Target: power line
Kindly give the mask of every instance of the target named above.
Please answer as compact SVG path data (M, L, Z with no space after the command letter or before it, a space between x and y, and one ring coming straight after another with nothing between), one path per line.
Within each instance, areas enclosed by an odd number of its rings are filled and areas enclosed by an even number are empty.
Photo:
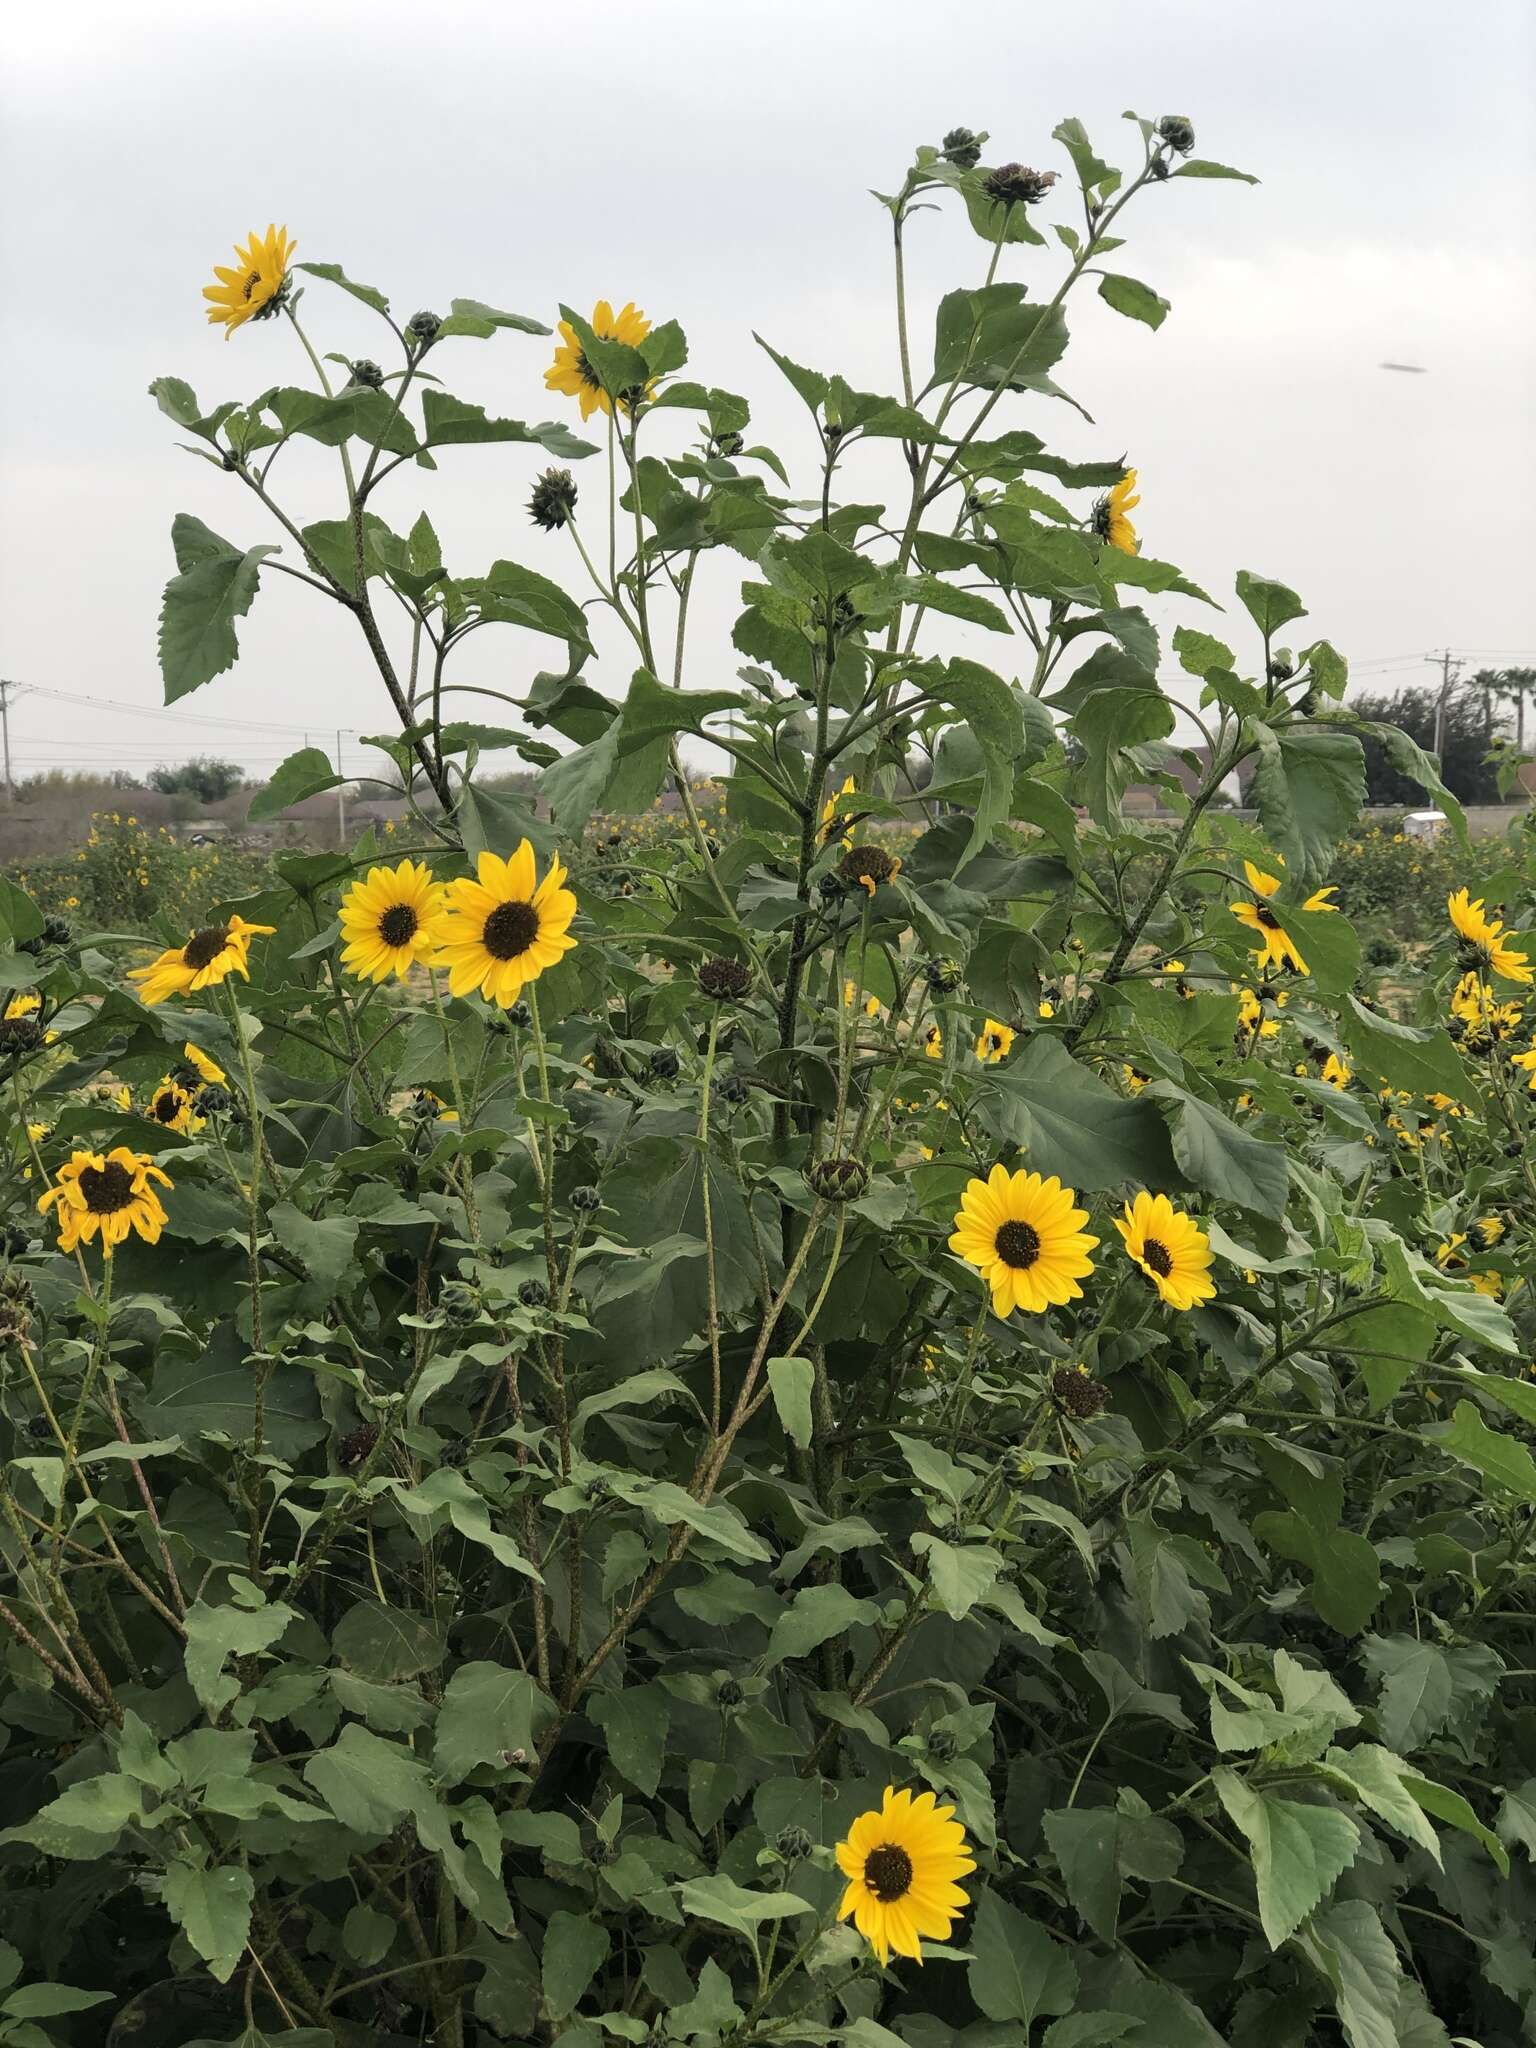
M43 685L29 685L29 689L35 694L58 701L111 709L123 715L159 719L168 718L178 724L195 723L236 730L304 733L302 724L251 719L247 720L193 712L184 712L174 707L147 706L89 694L70 692ZM342 728L350 735L360 736L360 728Z

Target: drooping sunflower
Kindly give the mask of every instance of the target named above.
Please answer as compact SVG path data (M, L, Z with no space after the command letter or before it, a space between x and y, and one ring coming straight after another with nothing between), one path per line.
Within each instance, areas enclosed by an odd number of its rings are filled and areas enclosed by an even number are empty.
M1462 888L1448 896L1447 907L1452 925L1486 970L1501 978L1519 983L1531 983L1536 975L1526 954L1508 944L1509 935L1502 919L1490 917L1485 913L1483 899L1469 900L1469 890Z
M556 349L554 361L545 374L545 387L579 399L582 420L588 420L596 409L611 416L613 403L586 355L577 333L567 321L558 323L562 342ZM594 307L589 325L597 339L618 341L634 348L650 333L652 324L631 301L616 316L609 301L600 299ZM627 401L620 399L621 409L628 411Z
M1004 1059L1012 1049L1016 1035L1012 1027L988 1017L985 1021L975 1043L975 1056L984 1063L997 1063Z
M222 1086L227 1084L228 1077L225 1071L208 1055L192 1042L188 1041L183 1046L183 1057L207 1085Z
M1166 1196L1141 1191L1125 1208L1123 1218L1113 1219L1128 1255L1152 1282L1163 1301L1182 1312L1214 1297L1216 1290L1208 1272L1212 1259L1207 1238L1191 1217L1175 1208Z
M1082 1231L1089 1212L1076 1207L1076 1194L1056 1177L1008 1170L995 1164L987 1180L971 1179L963 1193L949 1247L980 1271L991 1289L993 1313L1004 1318L1016 1307L1036 1314L1081 1297L1078 1281L1094 1270L1090 1253L1101 1240Z
M1347 1089L1353 1077L1353 1070L1336 1053L1330 1052L1324 1063L1321 1076L1324 1081L1340 1091Z
M1244 861L1245 874L1255 900L1230 904L1231 914L1256 933L1261 942L1254 956L1260 963L1291 968L1304 976L1310 972L1294 942L1285 931L1268 901L1280 888L1279 880L1257 869L1252 862ZM1330 909L1334 906L1310 898L1308 908Z
M393 869L375 866L364 879L353 883L344 896L340 914L343 965L358 978L381 982L393 974L403 982L414 965L431 957L443 908L444 892L425 865L406 859Z
M839 1921L852 1917L857 1930L868 1940L883 1966L888 1964L892 1952L921 1962L921 1937L942 1941L970 1899L957 1881L977 1868L952 1805L939 1806L934 1792L895 1791L887 1785L880 1809L870 1809L856 1818L834 1853L847 1883L838 1912Z
M1111 546L1123 553L1134 556L1139 552L1138 534L1128 514L1141 503L1137 488L1137 471L1131 468L1096 505L1092 517L1092 529Z
M147 1113L158 1125L186 1136L204 1127L206 1119L196 1113L192 1094L170 1076L164 1076L151 1096Z
M13 995L6 1003L3 1012L3 1021L37 1019L42 1008L42 998L37 992L24 992ZM51 1045L57 1041L58 1034L50 1029L42 1032L41 1043Z
M235 245L236 268L214 265L217 284L203 287L203 295L210 303L207 315L209 323L225 325L226 339L248 320L273 317L286 299L289 268L296 245L285 229L270 224L264 237L252 230L246 246Z
M484 850L479 856L476 879L459 877L446 885L444 910L435 927L436 947L429 964L447 968L451 993L458 997L475 990L504 1009L516 1002L521 991L576 944L568 929L577 908L575 896L564 886L567 870L556 857L543 881L538 880L533 849L525 838L508 860Z
M273 934L275 927L248 923L236 913L225 923L204 927L192 933L184 946L166 951L147 967L130 970L129 979L140 983L140 996L147 1005L154 1006L174 995L190 994L221 983L232 973L249 978L248 952L253 937Z
M55 1207L59 1250L70 1254L99 1235L106 1257L135 1230L146 1242L156 1243L168 1218L152 1181L171 1188L171 1178L146 1156L121 1146L104 1154L77 1150L57 1173L56 1184L40 1197L37 1208L44 1214Z

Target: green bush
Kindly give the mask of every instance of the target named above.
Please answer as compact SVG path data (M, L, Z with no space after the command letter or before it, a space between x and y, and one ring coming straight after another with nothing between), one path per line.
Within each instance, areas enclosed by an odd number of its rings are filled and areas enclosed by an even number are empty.
M403 844L277 856L260 878L219 884L148 960L103 879L98 924L60 928L14 883L0 890L4 1157L0 1843L4 2038L16 2042L382 2042L1047 2048L1516 2043L1536 1996L1529 1930L1536 1815L1531 1104L1530 941L1468 899L1377 989L1336 880L1365 784L1345 665L1285 587L1242 571L1218 640L1204 593L1134 540L1134 471L1054 456L1037 433L1081 286L1153 329L1167 303L1119 266L1121 229L1231 176L1175 117L1135 123L1124 173L1065 121L1063 185L954 130L881 199L900 264L934 202L969 217L981 276L940 299L932 357L898 297L886 394L772 350L819 458L793 485L738 395L691 380L677 322L567 309L547 382L596 432L494 417L449 390L469 343L548 330L472 299L398 321L381 292L260 235L208 295L260 397L207 406L176 377L153 387L178 436L224 473L235 541L181 514L159 644L172 701L233 664L240 622L276 569L301 573L357 632L398 725L379 740L416 807ZM528 540L568 569L447 566L421 499L459 450L542 449ZM1212 732L1210 770L1171 833L1121 816L1130 783L1165 777L1176 717L1146 596L1177 603L1172 650ZM1531 912L1536 863L1475 856L1428 757L1377 734L1452 817L1455 880L1517 927ZM305 275L376 312L385 364L336 361L298 319ZM508 728L441 717L466 640L469 673L532 676ZM731 650L690 646L696 579L742 583ZM705 737L727 754L723 828L686 777L679 747ZM304 749L258 801L278 807L331 784L325 755ZM545 804L476 780L480 751L514 744ZM1215 813L1216 790L1251 758L1259 829ZM617 689L593 658L594 614L626 645ZM290 340L310 382L274 384Z

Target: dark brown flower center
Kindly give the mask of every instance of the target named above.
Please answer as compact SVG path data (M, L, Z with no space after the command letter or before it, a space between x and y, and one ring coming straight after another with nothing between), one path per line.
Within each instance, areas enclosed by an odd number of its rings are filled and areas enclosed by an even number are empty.
M243 296L246 301L250 300L254 292L261 284L261 274L257 271L252 271L246 278L243 289Z
M844 876L852 880L867 880L878 884L890 878L895 871L895 860L885 849L875 846L852 846L844 855L840 865Z
M537 936L540 928L539 914L532 903L520 899L498 904L485 921L481 939L486 949L497 961L510 961L525 952Z
M387 946L399 948L405 945L417 934L419 923L416 911L411 905L401 903L390 906L381 916L378 926L380 937Z
M1172 1257L1166 1246L1159 1240L1149 1238L1144 1241L1142 1252L1143 1261L1160 1277L1166 1278L1171 1274L1173 1263Z
M590 363L583 349L577 348L576 368L579 379L590 389L599 391L602 387L600 379Z
M1010 1219L998 1227L995 1239L995 1249L998 1256L1004 1263L1016 1269L1025 1269L1033 1265L1039 1257L1041 1246L1039 1234L1032 1225L1022 1221Z
M1280 929L1279 921L1267 905L1262 903L1255 906L1257 920L1260 926L1267 930L1276 930Z
M117 1161L109 1159L102 1169L89 1166L82 1169L79 1176L79 1185L90 1211L98 1215L113 1214L129 1205L134 1198L133 1176Z
M229 926L220 925L200 929L192 935L183 950L184 963L189 967L199 971L209 966L224 948L228 940Z
M904 1897L911 1887L914 1873L911 1857L905 1849L895 1844L882 1844L869 1853L864 1865L864 1883L882 1904L892 1903Z
M152 1116L160 1123L169 1125L175 1122L181 1110L182 1098L177 1091L168 1089L161 1092L155 1099L152 1106Z

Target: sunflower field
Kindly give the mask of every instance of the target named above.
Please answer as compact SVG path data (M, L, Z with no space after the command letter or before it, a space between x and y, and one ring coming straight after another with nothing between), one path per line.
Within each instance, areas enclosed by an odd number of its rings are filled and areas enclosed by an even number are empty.
M0 884L0 1645L0 2044L137 2044L962 2048L1508 2048L1536 2037L1536 1426L1535 843L1526 832L1474 849L1433 761L1392 728L1373 734L1449 816L1451 876L1412 958L1373 963L1329 874L1359 830L1364 757L1345 664L1286 585L1238 566L1224 605L1142 545L1158 496L1119 453L1069 461L1043 437L1081 297L1156 329L1168 303L1120 263L1135 221L1244 174L1197 155L1190 120L1131 118L1124 169L1064 120L1059 173L1012 162L955 128L876 198L896 254L888 384L873 392L762 344L803 410L795 478L736 393L690 377L684 330L627 302L542 320L466 298L410 317L276 228L252 235L204 296L255 396L209 404L169 374L151 392L229 512L176 518L159 645L168 702L231 668L243 618L277 581L345 622L380 693L380 767L410 794L414 825L343 854L292 852L156 940L47 913L14 879ZM459 461L525 464L516 559L446 563L431 513ZM925 214L938 205L975 230L974 270L918 328ZM484 344L525 351L534 425L451 395ZM325 755L299 751L258 801L274 810L333 783ZM536 803L476 781L481 753L514 746L541 780ZM1181 814L1172 832L1126 818L1123 793L1153 781ZM329 322L374 318L378 361L338 352ZM616 863L597 820L644 813L668 801ZM1249 762L1257 827L1223 816L1221 790ZM1208 744L1194 795L1171 770L1191 724ZM696 800L703 761L722 762L723 820ZM730 644L708 645L706 591L729 605Z

